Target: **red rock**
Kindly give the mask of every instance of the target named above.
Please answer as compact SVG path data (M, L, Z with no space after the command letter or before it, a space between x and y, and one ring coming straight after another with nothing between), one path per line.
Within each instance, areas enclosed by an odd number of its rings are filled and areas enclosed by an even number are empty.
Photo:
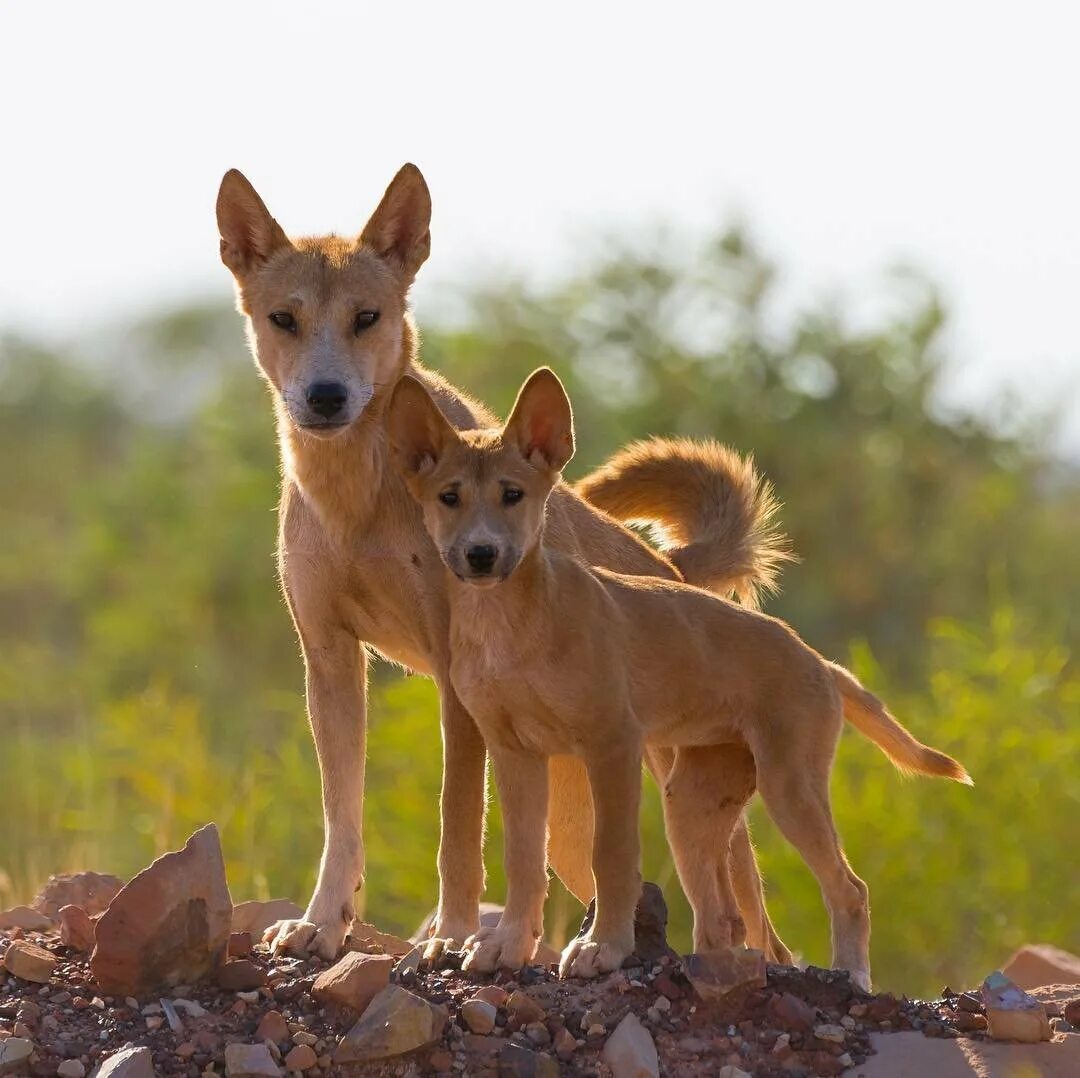
M984 981L980 993L985 1008L989 1035L996 1040L1011 1040L1029 1043L1036 1043L1050 1039L1051 1033L1045 1006L1038 1000L1029 995L1000 972L995 972Z
M241 958L249 956L253 949L253 938L251 932L237 932L235 931L230 933L227 950L228 956Z
M431 1052L428 1058L428 1065L430 1069L436 1072L448 1072L452 1069L454 1058L452 1053L442 1047Z
M334 965L319 975L312 988L311 994L319 1003L346 1006L360 1013L364 1011L375 996L387 986L395 961L391 955L371 955L359 952L349 952Z
M305 1071L317 1065L318 1058L313 1048L307 1045L297 1045L284 1057L284 1063L286 1070L292 1072Z
M96 945L90 960L91 969L104 993L121 996L134 995L179 984L195 984L222 962L227 946L232 910L218 832L212 823L193 834L181 851L165 854L138 875L116 895L96 926Z
M701 999L705 1001L720 1001L736 990L766 987L766 966L764 952L745 948L733 948L729 950L697 953L689 955L684 959L684 973Z
M1080 957L1048 944L1036 944L1023 947L1013 954L1001 972L1023 990L1054 984L1080 984Z
M809 1033L816 1020L816 1010L801 999L787 992L780 995L774 995L770 997L766 1010L776 1025L789 1032Z
M397 958L410 952L414 944L393 934L382 932L374 926L363 922L354 921L345 942L346 949L371 954L388 954Z
M541 1021L547 1016L544 1008L535 1000L520 989L513 992L509 997L506 1004L510 1022L520 1027L536 1021Z
M57 916L60 926L60 937L63 944L79 951L91 951L95 943L96 924L83 907L70 903L59 910Z
M227 962L218 968L216 975L216 980L219 987L228 991L251 991L265 985L267 979L265 971L254 963L247 959L238 959Z
M48 983L57 964L57 959L46 950L24 940L15 940L9 946L4 956L4 966L9 973L22 980L42 984Z
M1064 1006L1063 1013L1065 1020L1074 1026L1080 1026L1080 998L1069 1001Z
M25 906L17 906L0 913L0 931L12 929L20 929L26 931L46 931L52 927L52 921L31 907Z
M276 921L302 918L304 912L299 906L287 899L277 899L268 901L248 901L242 902L233 907L231 921L231 932L250 932L254 938L260 939L267 928Z
M82 872L74 874L52 875L32 904L33 908L55 921L62 907L69 905L79 905L92 917L103 912L125 884L116 876L91 872Z
M472 998L479 999L489 1003L498 1008L505 1007L509 998L509 993L499 985L491 984L480 987L474 994Z
M276 1010L272 1010L265 1013L259 1023L255 1035L256 1039L261 1042L267 1040L277 1043L282 1043L288 1041L290 1036L286 1021L282 1014Z
M133 1047L123 1049L110 1055L96 1072L96 1078L156 1078L150 1049L145 1047Z
M659 993L668 999L674 1001L682 999L685 995L684 990L666 973L661 973L653 982L652 986Z

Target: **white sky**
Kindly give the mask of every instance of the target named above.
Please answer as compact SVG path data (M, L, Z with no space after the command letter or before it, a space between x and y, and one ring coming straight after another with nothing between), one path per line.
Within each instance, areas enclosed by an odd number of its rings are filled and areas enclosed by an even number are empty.
M1071 3L888 2L591 4L262 2L52 3L0 1L0 326L64 337L166 301L229 294L228 276L218 261L213 202L220 175L232 165L245 171L288 231L357 231L398 165L412 159L426 172L435 203L433 258L417 287L419 305L445 285L510 268L548 274L571 266L594 230L632 232L660 219L693 230L741 216L784 271L790 305L838 295L859 306L895 262L915 263L941 282L955 315L952 343L962 366L955 393L979 402L1010 385L1032 403L1071 401L1066 446L1080 454L1080 333L1080 15Z

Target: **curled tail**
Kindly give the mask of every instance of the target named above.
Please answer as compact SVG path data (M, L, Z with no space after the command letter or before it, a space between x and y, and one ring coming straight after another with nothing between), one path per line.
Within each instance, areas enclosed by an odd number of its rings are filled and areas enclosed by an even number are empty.
M652 527L655 537L687 582L725 595L734 592L745 605L756 606L761 595L775 591L782 563L793 560L786 537L779 531L775 519L779 505L770 483L758 474L752 460L712 440L650 438L625 447L577 485L579 495L624 523L645 523Z
M945 777L967 785L974 785L971 777L960 763L946 754L920 743L890 714L881 700L864 688L850 672L836 664L828 663L842 697L844 717L866 737L878 745L900 771Z

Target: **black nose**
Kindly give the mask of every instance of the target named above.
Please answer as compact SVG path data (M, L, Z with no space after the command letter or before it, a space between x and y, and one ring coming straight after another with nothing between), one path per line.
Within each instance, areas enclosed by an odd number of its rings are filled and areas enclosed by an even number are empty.
M466 554L466 558L471 568L478 573L485 574L490 572L494 565L498 552L495 546L489 545L476 545L469 548Z
M313 383L308 387L306 397L309 407L316 413L324 418L328 419L333 417L342 410L347 400L348 394L346 387L338 382L321 381Z

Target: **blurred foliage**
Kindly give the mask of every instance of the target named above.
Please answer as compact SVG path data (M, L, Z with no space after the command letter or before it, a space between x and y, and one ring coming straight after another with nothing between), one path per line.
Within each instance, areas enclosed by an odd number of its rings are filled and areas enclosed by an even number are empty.
M1008 424L943 411L942 306L918 278L895 279L878 325L855 329L832 309L804 313L779 332L774 271L734 232L694 251L610 251L579 278L538 293L513 282L473 289L455 326L425 329L424 360L502 411L529 370L548 362L567 380L576 409L580 449L571 474L581 475L623 442L650 433L713 435L754 454L785 502L783 520L800 556L772 607L829 656L848 658L918 736L960 757L977 779L974 791L931 781L903 783L877 751L856 737L844 738L833 783L836 815L855 869L869 882L875 915L873 953L878 982L911 993L970 983L1028 938L1080 949L1080 931L1066 899L1074 885L1074 825L1080 805L1080 678L1076 670L1080 476L1044 451L1045 419L1010 415ZM212 817L222 828L234 897L308 896L321 842L317 768L302 710L302 665L275 578L273 555L278 472L267 392L252 371L237 316L224 305L182 309L61 350L10 337L0 342L0 749L9 825L0 830L0 903L26 898L50 872L86 867L128 875ZM434 687L381 668L373 683L365 828L368 858L367 915L386 929L411 930L434 901L440 749ZM774 917L786 941L816 963L828 962L825 916L813 877L762 816L756 824ZM688 943L688 919L663 841L658 800L650 789L644 816L646 874L667 887L676 943ZM554 884L548 923L554 938L573 928L580 909ZM497 808L489 825L490 894L503 894Z

